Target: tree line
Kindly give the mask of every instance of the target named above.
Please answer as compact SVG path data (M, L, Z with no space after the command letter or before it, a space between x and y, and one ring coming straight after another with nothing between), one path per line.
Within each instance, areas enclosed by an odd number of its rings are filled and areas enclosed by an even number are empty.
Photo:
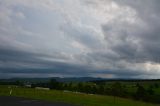
M77 92L91 94L109 95L114 96L114 98L119 97L129 98L142 101L154 103L160 103L160 95L156 94L154 90L155 88L159 89L159 84L157 83L153 84L148 87L147 88L137 82L137 84L135 86L136 90L133 92L134 91L129 92L127 87L125 86L128 84L124 84L119 81L114 81L109 85L105 85L107 84L103 81L85 82L79 82L75 83L71 82L67 83L61 82L56 81L55 79L51 79L49 82L45 82L33 83L31 85L32 88L38 87L42 87L47 88L58 90L66 90L74 92ZM13 85L24 86L25 84L23 82L19 81L8 82L0 81L0 85Z
M147 102L156 103L160 103L160 99L159 101L160 95L156 95L153 89L154 87L158 88L159 86L160 85L156 84L153 86L149 86L149 88L145 88L141 85L137 83L136 86L136 91L134 92L129 92L126 86L119 82L114 82L110 85L107 87L106 87L104 82L95 82L93 83L87 82L71 83L73 82L67 83L59 82L54 79L50 80L50 82L46 83L40 83L32 84L32 87L47 87L51 89L60 90L66 90L76 92L78 92L90 94L110 95L116 97L133 98L131 99L139 100Z

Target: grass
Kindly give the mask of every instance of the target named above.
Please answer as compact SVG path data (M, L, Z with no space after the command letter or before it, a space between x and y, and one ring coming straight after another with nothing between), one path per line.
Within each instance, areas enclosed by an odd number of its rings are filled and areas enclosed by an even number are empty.
M74 93L70 92L66 92L54 90L38 90L30 88L25 88L12 86L12 89L13 91L11 96L23 97L28 98L37 99L41 100L54 102L55 101L65 102L68 103L75 104L83 106L160 106L159 104L152 104L139 101L136 101L128 99L120 98L116 97L115 101L114 102L114 97L110 96L92 95L86 94ZM9 92L11 88L8 88L8 86L0 86L0 95L6 96L10 96L9 93Z
M159 94L160 96L160 88L158 88L154 90L156 94Z

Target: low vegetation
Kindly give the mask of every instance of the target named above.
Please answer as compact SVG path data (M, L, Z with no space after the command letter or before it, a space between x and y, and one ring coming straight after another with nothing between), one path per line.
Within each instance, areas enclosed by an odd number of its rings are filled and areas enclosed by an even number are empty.
M4 82L0 82L0 85L4 85L0 87L0 95L9 95L9 92L13 94L11 95L18 96L31 97L37 99L41 99L55 101L64 101L68 102L75 103L90 105L95 104L92 106L103 104L101 105L107 106L106 104L110 103L114 103L111 105L115 105L117 103L120 105L122 101L131 102L140 103L142 102L134 102L137 101L143 101L147 103L149 103L160 104L160 81L158 80L151 80L147 81L143 80L139 81L127 80L105 81L99 81L79 82L59 82L54 79L49 80L51 81L45 82L27 83L21 82L23 81ZM8 85L14 85L11 89ZM11 91L8 91L12 89L13 93ZM101 98L103 100L97 100ZM122 98L126 98L127 99L122 99ZM74 99L71 98L73 97Z
M46 83L40 83L32 84L31 88L40 87L47 87L51 89L62 90L66 90L74 92L79 92L89 94L107 95L114 96L114 97L118 97L129 98L135 100L143 101L147 102L160 104L160 95L159 91L160 87L159 88L160 82L158 81L109 81L99 81L85 82L71 83L73 82L67 83L58 82L55 80L53 78L50 82Z
M4 85L2 86L0 86L0 95L3 96L15 96L29 98L42 100L49 101L53 102L56 101L64 102L74 104L85 106L160 106L160 105L156 104L152 104L139 101L138 101L127 99L122 98L118 97L114 98L113 96L105 96L93 94L78 93L74 92L55 90L50 90L40 89L28 88L16 86ZM12 89L12 94L11 92Z

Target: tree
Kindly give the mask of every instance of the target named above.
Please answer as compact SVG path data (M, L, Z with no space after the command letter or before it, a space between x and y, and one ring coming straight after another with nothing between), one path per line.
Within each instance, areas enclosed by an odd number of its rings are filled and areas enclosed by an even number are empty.
M61 87L59 85L61 84L55 80L57 79L51 79L49 83L49 88L52 89L59 89Z
M114 82L116 83L112 84L111 89L111 93L116 96L123 96L123 92L124 92L122 85L120 82Z
M84 87L83 83L79 82L77 86L78 86L77 89L77 91L82 92L84 91Z
M71 91L73 91L73 86L71 85L73 85L71 81L68 86L68 89Z
M84 91L87 93L92 93L91 89L91 85L87 84L84 86Z
M115 96L114 97L114 102L115 104L116 96L122 96L123 89L121 83L119 82L114 82L116 83L112 84L111 89L111 95Z
M64 90L67 90L68 89L68 85L65 83L63 87Z
M154 84L155 88L159 88L159 85L156 83Z
M92 93L95 94L97 93L97 89L96 85L93 85L92 88Z
M149 89L148 87L147 92L150 94L148 95L153 95L154 93L152 84L150 87L149 85Z
M103 90L105 90L104 85L101 84L100 86L99 84L98 91L99 94L104 94L105 91Z
M142 99L143 100L144 99L146 95L146 91L143 86L139 85L136 92L136 99Z

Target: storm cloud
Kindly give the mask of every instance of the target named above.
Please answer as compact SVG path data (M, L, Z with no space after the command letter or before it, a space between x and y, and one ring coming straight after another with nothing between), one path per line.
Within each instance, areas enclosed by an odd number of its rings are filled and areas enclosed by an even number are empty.
M160 78L160 28L160 4L159 0L133 0L135 1L127 0L44 0L0 0L0 78L23 77L52 77L56 76L63 77L84 77L88 76L92 77L115 78Z

